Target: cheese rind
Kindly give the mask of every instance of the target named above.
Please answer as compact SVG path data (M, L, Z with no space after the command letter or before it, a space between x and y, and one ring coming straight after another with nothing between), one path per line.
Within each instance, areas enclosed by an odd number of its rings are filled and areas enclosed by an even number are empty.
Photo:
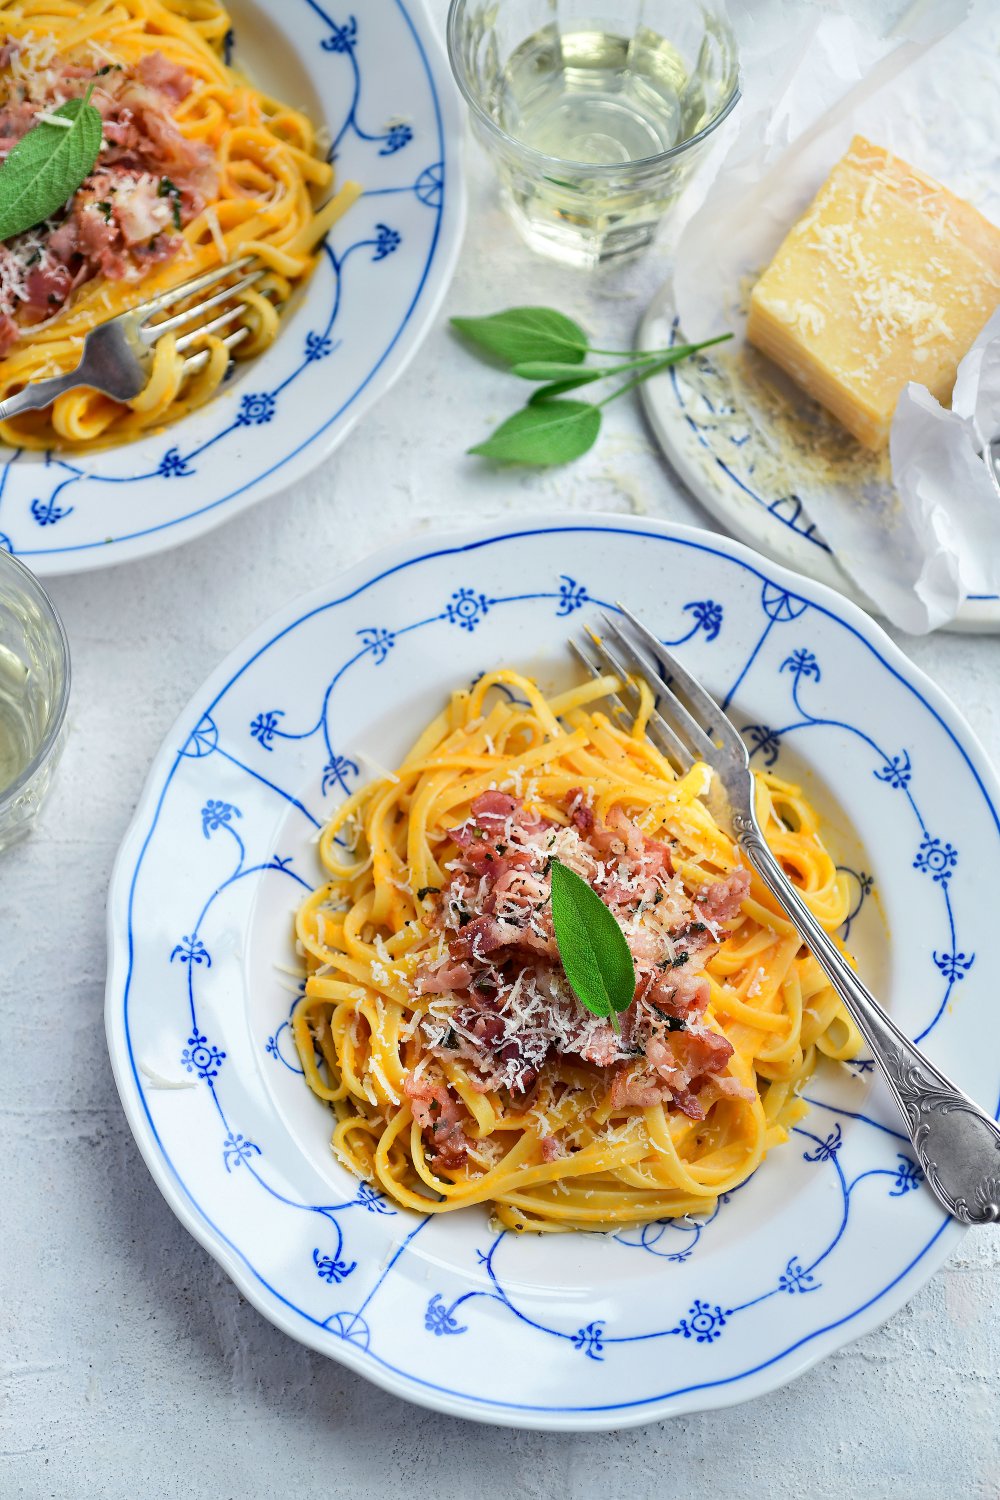
M950 399L958 364L1000 302L1000 229L940 184L858 135L803 217L794 225L751 293L747 339L782 367L864 445L876 451L885 446L897 400L909 380L920 381L944 404Z

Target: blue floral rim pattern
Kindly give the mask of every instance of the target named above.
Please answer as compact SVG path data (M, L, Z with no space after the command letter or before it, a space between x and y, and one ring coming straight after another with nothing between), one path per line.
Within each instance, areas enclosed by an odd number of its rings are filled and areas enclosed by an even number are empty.
M299 357L270 389L252 389L253 371L245 371L246 392L236 405L220 403L221 426L208 432L199 412L167 432L156 451L156 438L146 438L113 453L135 453L140 472L122 473L100 453L89 459L48 452L38 461L27 459L23 450L6 450L0 461L0 547L44 567L44 559L101 553L98 566L115 560L116 548L182 527L181 541L193 524L257 490L291 464L295 469L279 481L285 483L323 456L317 440L345 433L357 402L390 368L432 281L455 245L442 245L446 216L460 225L464 196L454 152L453 126L446 132L442 100L424 39L405 0L387 0L397 11L420 64L435 124L427 139L407 121L394 119L379 129L365 121L359 46L365 36L365 16L336 20L314 0L304 2L328 32L319 43L321 52L349 66L352 85L341 122L335 129L330 159L337 160L350 142L399 164L400 182L365 189L359 202L384 203L384 217L345 245L328 241L313 282L324 287L323 305L316 308L316 326L304 333ZM357 383L314 427L282 452L282 415L291 396L320 361L336 360L342 347L336 331L350 271L361 258L376 266L400 254L417 257L408 301L398 324L380 349L362 350ZM127 526L108 535L108 517L97 516L102 491L112 499L124 486L167 482L181 503L175 513L145 526ZM208 474L202 464L207 454L246 441L248 430L270 426L271 445L260 452L260 468L234 485L223 469ZM391 209L405 197L420 205L429 222L419 244L406 244ZM93 535L84 540L60 541L68 517L82 514L81 506L94 513ZM368 27L369 59L378 43Z
M726 1379L678 1387L633 1401L579 1407L512 1403L448 1388L386 1361L371 1345L365 1311L397 1262L429 1221L417 1220L361 1304L319 1320L284 1296L216 1224L189 1190L162 1145L133 1055L128 1016L134 949L132 921L136 882L173 777L185 760L221 755L260 782L262 773L243 763L232 744L222 749L213 713L231 687L271 646L315 616L358 597L376 584L417 565L531 537L594 533L635 537L699 551L739 567L758 584L763 625L726 697L727 704L743 682L773 629L795 625L812 609L846 629L932 714L963 758L1000 834L1000 815L968 751L932 702L850 621L821 603L804 599L741 555L742 549L722 550L688 535L609 524L550 526L508 532L411 556L375 574L347 593L318 605L272 635L232 674L183 735L128 882L128 967L121 1004L132 1077L149 1127L180 1189L206 1225L266 1291L317 1330L325 1330L403 1380L475 1405L538 1412L624 1411L747 1378L869 1309L910 1273L950 1225L946 1218L899 1274L845 1317L824 1324L757 1365ZM803 1160L832 1169L843 1199L843 1221L833 1242L811 1260L791 1255L773 1286L735 1307L697 1299L679 1317L657 1331L617 1338L597 1319L574 1331L545 1326L520 1311L494 1268L501 1235L478 1258L490 1285L447 1301L435 1291L426 1305L425 1326L432 1339L465 1335L470 1325L459 1319L473 1299L487 1297L542 1334L568 1341L585 1358L597 1362L617 1343L674 1336L712 1344L740 1311L782 1294L801 1298L819 1289L818 1268L834 1248L847 1222L851 1195L862 1179L883 1177L890 1197L903 1198L918 1185L921 1175L905 1149L897 1149L893 1164L848 1180L840 1164L841 1126L838 1120L824 1136L799 1126ZM199 931L211 904L230 883L268 870L308 887L287 858L250 861L241 827L242 811L233 803L210 797L199 813L203 838L224 834L232 841L236 861L230 878L217 887L173 947L169 960L183 969L191 1020L179 1061L209 1090L222 1126L225 1170L247 1172L271 1197L317 1216L332 1228L333 1240L311 1252L316 1275L330 1286L343 1284L358 1268L346 1253L340 1215L351 1209L393 1215L397 1211L364 1185L344 1203L320 1205L289 1203L265 1177L261 1146L245 1138L229 1120L215 1089L227 1057L200 1029L196 1001L197 974L208 972L213 958ZM959 861L957 846L929 830L912 792L913 758L910 749L880 746L860 729L810 712L807 690L822 679L823 664L806 645L794 645L777 670L788 679L793 715L776 729L764 723L741 726L757 757L769 765L787 736L826 723L852 733L872 750L874 778L905 799L916 821L913 866L939 891L946 926L931 957L944 982L943 996L921 1033L925 1037L941 1019L954 987L972 970L976 954L960 950L949 884ZM490 612L511 603L550 600L557 617L567 617L586 604L604 604L575 578L564 573L548 592L493 597L459 582L438 612L414 621L359 630L357 647L331 677L318 719L294 728L290 708L263 704L246 727L247 740L269 753L279 741L323 738L322 790L347 789L359 766L331 741L327 711L331 694L344 673L362 658L381 666L403 634L432 627L473 633ZM699 634L710 644L723 628L724 607L709 597L683 603L680 631L666 643L679 646ZM699 1226L680 1249L659 1248L665 1234L683 1232L682 1227L663 1223L616 1236L620 1243L664 1259L687 1260L706 1226ZM280 1050L284 1022L267 1040L266 1051L274 1062L297 1071L294 1052ZM320 822L303 802L274 782L265 782L316 827ZM872 885L865 872L851 872L859 891L848 922L855 919ZM907 1146L905 1136L862 1114L856 1117ZM852 1112L816 1099L815 1106L851 1117Z

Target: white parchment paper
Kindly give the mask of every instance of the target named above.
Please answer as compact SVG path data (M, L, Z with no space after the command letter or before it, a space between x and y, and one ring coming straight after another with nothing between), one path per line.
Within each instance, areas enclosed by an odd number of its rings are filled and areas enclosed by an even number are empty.
M686 338L699 339L730 329L742 334L741 287L767 265L791 224L802 213L857 131L909 159L1000 223L1000 89L996 77L1000 16L966 22L965 0L942 0L917 6L881 33L826 7L812 6L762 17L746 0L730 0L740 39L745 98L739 131L703 203L678 238L673 282L674 300ZM976 450L1000 431L1000 321L993 319L963 364L950 411L946 411L921 387L910 384L900 401L890 439L893 485L867 485L860 493L803 480L801 500L848 572L889 620L919 634L952 620L968 595L1000 593L1000 493Z

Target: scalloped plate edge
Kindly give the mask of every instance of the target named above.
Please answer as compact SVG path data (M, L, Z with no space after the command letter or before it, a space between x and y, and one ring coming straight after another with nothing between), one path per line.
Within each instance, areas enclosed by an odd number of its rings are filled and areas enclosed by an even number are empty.
M247 1300L268 1320L298 1342L340 1362L391 1393L430 1409L494 1425L556 1431L607 1431L639 1426L671 1417L735 1405L784 1386L836 1350L880 1326L928 1281L967 1232L959 1223L945 1220L920 1252L886 1289L854 1312L753 1371L705 1390L651 1400L629 1409L575 1411L514 1408L447 1391L379 1364L343 1340L320 1335L293 1315L250 1274L238 1253L192 1204L182 1182L166 1160L135 1088L121 1002L130 959L126 917L137 860L152 832L145 826L180 737L190 724L192 705L211 700L265 642L318 604L344 602L395 568L428 557L474 551L499 539L538 536L551 531L609 531L672 536L708 545L757 569L763 563L768 578L801 594L804 579L740 543L695 527L595 513L580 521L564 515L543 516L520 528L499 520L471 530L442 533L431 547L420 535L372 553L314 590L291 600L248 635L204 682L171 725L155 757L113 865L107 910L108 967L104 1022L112 1068L125 1115L151 1176L177 1218L227 1273ZM909 660L874 620L831 588L811 580L806 583L809 601L852 627L885 662L919 692L948 729L991 799L1000 806L1000 782L974 732L943 692ZM825 1343L824 1336L849 1326L847 1336Z

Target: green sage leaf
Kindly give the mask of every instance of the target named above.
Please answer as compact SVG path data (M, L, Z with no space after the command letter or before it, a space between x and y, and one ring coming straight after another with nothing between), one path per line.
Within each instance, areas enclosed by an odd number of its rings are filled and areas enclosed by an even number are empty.
M636 986L634 962L625 937L616 919L586 881L558 860L553 860L551 875L551 897L554 931L565 975L580 1003L594 1015L608 1017L626 1010L633 1000Z
M534 360L515 363L511 368L512 374L526 380L538 382L554 382L569 378L573 378L583 381L600 379L614 367L584 367L579 364L562 361Z
M595 379L600 378L596 373L583 371L578 375L538 386L528 398L528 405L532 407L545 403L568 392L590 383Z
M545 307L518 307L493 315L478 317L452 317L451 324L462 336L510 366L528 361L548 360L580 364L584 359L589 347L588 337L580 326L564 314Z
M4 241L50 217L73 195L93 169L101 147L102 121L99 111L89 103L90 89L85 97L70 100L51 111L52 115L71 121L70 126L59 126L43 121L33 126L12 149L0 168L0 241Z
M603 378L608 371L600 369L557 362L533 361L513 366L511 373L525 379L545 381L529 397L528 404L534 406L570 391Z
M594 444L601 426L601 413L597 407L589 403L573 401L549 400L537 405L528 405L501 424L491 436L467 451L500 462L547 466L565 463L580 456Z

